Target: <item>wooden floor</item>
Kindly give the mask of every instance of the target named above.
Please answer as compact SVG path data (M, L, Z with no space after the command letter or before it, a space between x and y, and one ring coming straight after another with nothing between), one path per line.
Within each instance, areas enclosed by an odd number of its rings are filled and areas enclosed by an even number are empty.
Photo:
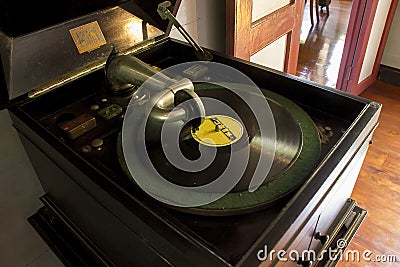
M368 211L368 215L347 249L362 252L369 250L371 253L370 258L375 260L375 256L384 256L396 255L397 263L381 262L367 262L361 258L359 262L341 260L337 266L400 266L400 88L392 85L378 81L360 95L383 104L379 121L380 123L373 136L373 144L370 146L352 196L360 206ZM306 30L304 42L301 46L300 51L298 70L298 76L334 87L338 73L338 65L340 61L351 3L347 1L332 1L329 19L322 15L320 24L310 28L310 18L307 6L304 14L303 31Z
M346 0L333 0L330 6L330 16L327 18L325 7L320 15L320 22L316 24L315 11L314 12L314 26L311 26L309 10L309 0L307 0L305 7L301 31L300 50L298 61L297 76L299 76L332 87L336 87L336 85L339 69L350 13L352 1Z
M349 249L362 251L369 250L375 255L395 255L397 258L397 263L369 263L368 266L400 266L400 88L377 80L377 82L360 95L364 97L383 104L379 121L379 125L374 134L373 139L373 143L369 148L368 152L351 198L356 200L360 206L364 208L369 212L366 219L360 228L349 247ZM364 262L360 262L357 266L366 266ZM349 263L343 263L343 266L353 266Z

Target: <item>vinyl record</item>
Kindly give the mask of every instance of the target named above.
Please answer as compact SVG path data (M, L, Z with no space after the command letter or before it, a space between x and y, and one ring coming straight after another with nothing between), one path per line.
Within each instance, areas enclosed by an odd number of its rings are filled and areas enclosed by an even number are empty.
M188 160L195 161L200 157L202 151L209 149L216 150L215 157L211 164L195 173L176 167L170 160L163 149L163 141L160 137L163 125L150 122L146 123L146 150L153 166L162 177L175 184L187 187L195 187L208 184L218 178L225 170L233 153L238 153L245 148L249 150L248 162L239 181L229 193L212 203L198 207L170 207L185 212L206 215L232 215L246 213L261 209L271 205L282 199L305 182L309 174L315 166L320 154L320 144L318 132L312 120L305 111L288 99L267 90L262 90L274 117L276 130L276 141L274 149L275 155L270 171L266 173L263 183L254 191L248 190L254 173L260 161L261 153L268 153L269 149L261 149L261 138L268 138L260 134L260 127L251 108L236 94L219 86L205 83L195 85L196 93L203 99L217 99L231 108L222 112L220 107L213 109L213 105L209 105L207 109L207 117L197 130L184 126L179 134L179 145L180 151ZM124 158L121 147L121 138L119 138L118 150L119 158L122 167L128 176L133 180ZM214 187L215 192L219 193L219 187ZM142 162L135 162L136 166ZM243 86L244 91L247 86Z

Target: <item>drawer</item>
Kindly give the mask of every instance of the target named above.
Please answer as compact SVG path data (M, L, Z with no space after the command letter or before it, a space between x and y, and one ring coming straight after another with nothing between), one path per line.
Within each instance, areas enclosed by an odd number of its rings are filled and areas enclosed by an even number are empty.
M309 252L317 256L318 252L323 248L327 241L335 239L335 237L332 233L333 229L339 224L343 224L345 220L356 206L356 201L349 199L353 189L369 146L369 141L372 136L372 132L370 135L354 155L354 156L335 181L315 209L311 212L312 216L308 220L298 231L298 235L290 244L287 249L280 252L282 257L278 257L278 251L269 251L265 262L262 263L261 266L299 266L303 254L307 256ZM317 232L319 235L317 240L316 236Z

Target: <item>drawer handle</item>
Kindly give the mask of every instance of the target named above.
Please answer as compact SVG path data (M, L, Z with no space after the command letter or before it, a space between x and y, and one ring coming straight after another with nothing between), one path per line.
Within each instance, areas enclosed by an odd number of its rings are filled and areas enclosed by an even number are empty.
M298 265L307 266L321 266L321 262L323 266L335 266L336 262L326 258L326 252L329 247L333 248L338 249L333 242L340 237L346 242L350 242L355 233L365 217L367 212L357 206L355 201L349 198L345 205L339 213L336 219L328 230L329 234L323 234L320 232L316 232L313 237L314 238L322 243L320 250L316 253L316 257L317 261L309 261L302 259L296 262ZM341 233L344 229L345 233ZM342 252L345 248L343 246ZM319 260L323 259L322 262Z
M329 241L330 237L328 234L322 234L321 232L317 232L314 237L315 237L315 239L319 240L323 245L327 243Z
M335 266L339 257L338 255L344 251L348 245L358 229L361 224L365 218L367 211L362 209L358 207L355 208L355 209L357 213L356 215L352 220L349 226L348 225L348 230L343 236L341 243L345 244L342 246L339 242L335 248L336 252L333 258L328 260L325 264L324 266Z

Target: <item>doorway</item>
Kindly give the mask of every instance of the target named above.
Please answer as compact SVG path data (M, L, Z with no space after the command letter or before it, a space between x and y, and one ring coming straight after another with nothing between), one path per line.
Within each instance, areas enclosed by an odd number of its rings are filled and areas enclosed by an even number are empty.
M336 0L332 1L329 7L330 13L328 17L326 8L320 9L319 23L317 23L315 18L316 14L314 9L314 25L311 24L310 11L310 0L305 3L300 36L300 42L298 62L296 75L305 79L332 87L336 87L346 34L347 28L349 21L352 4L352 0Z
M327 85L352 94L358 95L361 93L377 79L380 64L391 25L398 2L398 0L355 0L351 1L345 0L334 0L331 4L331 9L330 16L320 20L320 23L309 29L311 37L305 38L305 41L317 48L309 55L314 57L315 61L310 63L311 72L310 76L305 78ZM304 76L307 70L298 65L299 75ZM347 12L341 12L340 7L347 7L349 3L350 7ZM337 12L338 18L333 20L333 7ZM346 33L343 32L343 21L345 23ZM313 72L311 68L315 68L317 72ZM321 38L324 33L327 38ZM306 12L302 18L306 19ZM332 19L332 26L328 26ZM322 57L322 61L317 58Z
M379 66L395 11L399 0L333 0L330 6L330 17L322 12L320 22L313 27L305 31L309 41L313 41L317 35L332 30L331 35L312 46L315 50L310 53L314 55L329 55L329 47L339 56L324 57L325 61L331 59L331 64L315 60L303 74L310 80L308 72L315 67L317 71L313 77L319 77L323 80L318 82L352 94L358 95L374 82L378 75ZM258 10L256 2L266 4L263 0L227 0L226 21L227 21L226 40L228 54L291 74L296 74L297 66L301 26L303 17L309 16L309 12L303 12L305 5L305 0L279 0L279 5L274 5L272 9L264 9L264 17L253 20L252 15L254 10ZM340 11L343 6L350 6L349 15ZM339 31L337 26L345 24L346 32ZM333 21L336 14L341 22ZM271 64L270 60L276 61L280 64ZM324 80L331 76L330 81ZM315 37L309 37L316 33ZM303 41L307 42L306 36Z

